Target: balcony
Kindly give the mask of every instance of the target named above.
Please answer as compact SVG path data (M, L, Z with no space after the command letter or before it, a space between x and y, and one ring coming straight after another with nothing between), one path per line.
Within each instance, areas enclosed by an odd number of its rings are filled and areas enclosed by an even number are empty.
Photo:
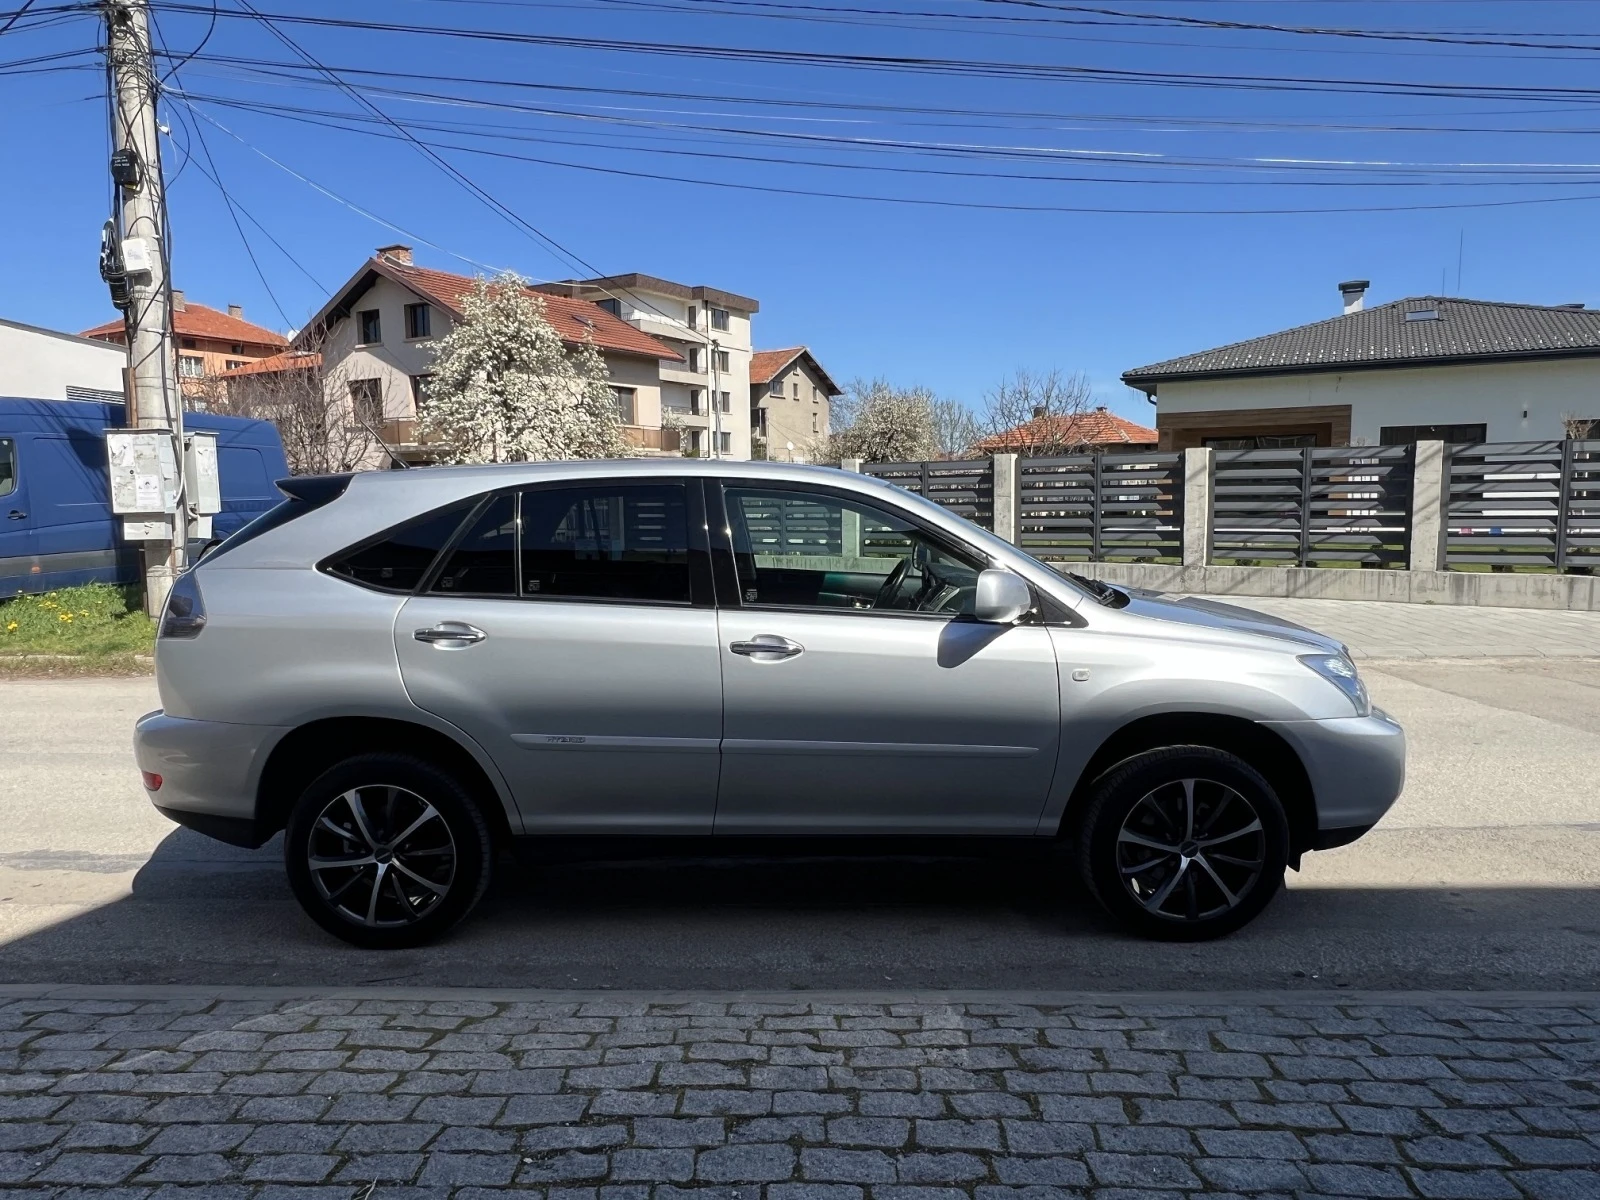
M667 453L678 453L682 444L679 430L633 426L623 426L622 432L625 440L630 446L648 451L657 451Z

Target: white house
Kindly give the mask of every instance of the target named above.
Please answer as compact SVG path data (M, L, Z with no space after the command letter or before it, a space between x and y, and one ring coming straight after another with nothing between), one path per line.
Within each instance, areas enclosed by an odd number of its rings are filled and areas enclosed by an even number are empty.
M1339 285L1346 302L1342 316L1130 370L1121 378L1156 400L1161 449L1208 445L1226 450L1289 445L1403 444L1426 438L1457 442L1560 440L1573 423L1590 420L1600 429L1600 313L1576 304L1541 306L1430 296L1408 298L1369 308L1363 304L1366 280Z
M127 350L104 341L0 319L0 396L55 400L82 399L124 401L123 371L127 364Z

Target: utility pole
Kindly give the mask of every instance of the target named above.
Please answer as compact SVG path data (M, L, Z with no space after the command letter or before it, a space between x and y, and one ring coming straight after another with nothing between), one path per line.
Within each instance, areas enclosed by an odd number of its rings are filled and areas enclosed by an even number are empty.
M146 611L159 615L178 572L182 569L187 526L183 479L182 405L176 379L176 358L171 321L167 211L159 154L157 112L157 83L152 60L147 0L104 0L108 57L114 81L113 112L114 145L112 171L118 187L121 216L120 232L128 294L125 313L129 363L127 374L128 426L172 431L178 475L176 511L167 515L166 536L146 539L143 544Z
M722 415L719 366L720 348L720 340L710 338L709 342L711 361L711 376L712 384L711 395L713 418L713 443L711 457L718 458L722 457L721 449ZM710 317L708 309L708 322Z

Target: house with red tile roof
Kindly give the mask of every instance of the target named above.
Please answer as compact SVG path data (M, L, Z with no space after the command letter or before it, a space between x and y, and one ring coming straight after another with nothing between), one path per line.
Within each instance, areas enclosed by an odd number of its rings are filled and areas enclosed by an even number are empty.
M344 389L362 422L380 431L389 450L410 461L430 461L430 448L420 440L417 417L425 396L435 342L451 331L476 283L474 277L417 266L408 245L381 246L322 307L295 339L297 349L316 352L329 387ZM677 453L673 431L661 428L662 371L688 366L685 354L673 344L621 318L616 312L581 295L531 288L543 303L547 320L570 346L592 342L607 366L628 439L647 453ZM304 357L279 359L276 370L303 369ZM248 380L249 368L240 368L230 379Z
M765 457L774 461L808 462L813 448L825 442L829 434L831 399L843 392L806 346L754 352L750 362L750 405L753 436L765 450Z
M241 305L229 305L225 311L188 301L183 291L174 290L172 294L172 317L174 333L178 343L178 371L181 388L187 396L203 391L208 378L278 354L289 348L289 341L284 335L245 320ZM80 336L126 346L124 321L119 318L83 332Z
M1114 452L1118 450L1154 449L1159 441L1158 431L1132 422L1111 413L1103 406L1089 412L1072 414L1046 414L1038 409L1033 419L1015 427L987 437L974 444L971 452L979 456L1001 453L1033 454L1054 453L1061 446L1082 447L1085 452Z

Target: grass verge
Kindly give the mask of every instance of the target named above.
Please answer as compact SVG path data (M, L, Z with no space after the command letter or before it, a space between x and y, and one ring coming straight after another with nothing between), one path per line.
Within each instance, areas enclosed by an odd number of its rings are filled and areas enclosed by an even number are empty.
M39 677L150 673L149 655L153 652L155 623L143 613L137 589L105 584L90 584L0 602L0 674L11 677Z

